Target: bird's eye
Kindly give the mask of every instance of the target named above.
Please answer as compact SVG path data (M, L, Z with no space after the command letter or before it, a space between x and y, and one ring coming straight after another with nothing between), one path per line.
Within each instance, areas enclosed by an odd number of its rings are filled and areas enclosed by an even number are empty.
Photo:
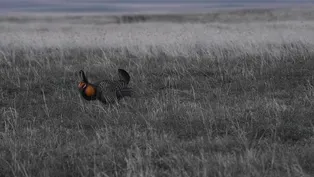
M86 87L86 83L82 82L80 82L78 86L80 88L82 88Z

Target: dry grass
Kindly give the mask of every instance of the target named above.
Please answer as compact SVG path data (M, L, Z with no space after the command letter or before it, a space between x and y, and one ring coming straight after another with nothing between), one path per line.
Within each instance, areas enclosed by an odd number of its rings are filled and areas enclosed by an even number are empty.
M0 176L215 176L219 177L232 176L314 176L313 143L314 92L313 84L314 64L314 38L313 33L314 21L296 21L256 22L232 24L224 23L160 23L154 22L134 24L86 24L84 19L81 24L69 24L61 22L28 22L24 24L7 21L0 22L0 94ZM85 69L94 80L109 77L115 77L117 68L123 68L130 72L132 86L137 92L136 97L124 99L119 105L102 105L97 102L87 102L80 97L77 89L79 69Z

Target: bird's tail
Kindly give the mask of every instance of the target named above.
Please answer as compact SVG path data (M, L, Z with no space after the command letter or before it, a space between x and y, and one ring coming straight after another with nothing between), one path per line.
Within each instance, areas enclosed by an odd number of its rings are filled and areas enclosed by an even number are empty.
M118 69L119 79L126 83L127 85L130 81L130 76L127 71L126 71L122 69Z

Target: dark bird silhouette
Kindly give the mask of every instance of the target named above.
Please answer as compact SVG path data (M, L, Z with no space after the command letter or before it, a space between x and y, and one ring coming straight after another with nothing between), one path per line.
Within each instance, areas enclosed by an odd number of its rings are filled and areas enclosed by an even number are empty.
M89 101L92 100L98 100L105 104L108 104L113 103L121 99L126 96L131 96L132 94L132 90L128 85L130 81L130 76L126 71L122 69L118 69L119 80L103 80L99 82L95 83L89 83L89 82L83 70L80 70L79 73L82 80L81 82L80 80L78 87L81 94L84 99Z

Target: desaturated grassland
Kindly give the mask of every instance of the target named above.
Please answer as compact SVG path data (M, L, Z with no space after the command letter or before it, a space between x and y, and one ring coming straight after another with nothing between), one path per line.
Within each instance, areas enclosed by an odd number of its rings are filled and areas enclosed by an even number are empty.
M232 177L254 176L259 177L270 176L314 176L314 166L314 90L313 86L314 62L314 21L286 21L238 23L170 23L106 24L69 24L65 22L34 22L20 23L5 21L0 23L0 176L180 176L195 176ZM131 85L135 91L134 97L125 99L118 105L103 105L97 102L87 102L80 97L77 89L79 69L84 69L92 80L116 77L117 68L125 68L131 75Z

